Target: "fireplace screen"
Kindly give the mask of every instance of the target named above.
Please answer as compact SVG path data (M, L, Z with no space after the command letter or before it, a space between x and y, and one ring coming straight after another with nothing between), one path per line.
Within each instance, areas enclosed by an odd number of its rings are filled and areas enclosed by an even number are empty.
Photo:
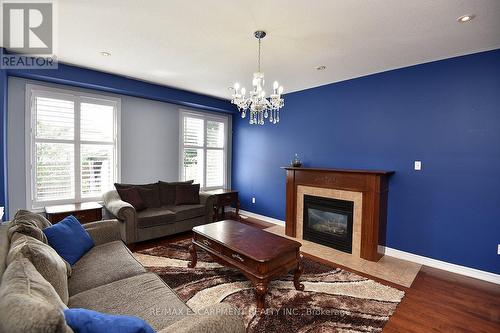
M303 235L304 239L334 248L348 253L352 253L352 235L353 213L353 202L335 199L305 195L304 200Z

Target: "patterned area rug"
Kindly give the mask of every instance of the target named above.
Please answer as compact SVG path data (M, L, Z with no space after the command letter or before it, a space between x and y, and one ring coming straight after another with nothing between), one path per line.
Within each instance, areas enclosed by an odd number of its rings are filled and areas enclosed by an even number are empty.
M303 259L304 271L300 281L306 286L303 292L293 289L293 275L285 276L271 283L266 298L266 311L257 313L255 296L250 282L236 270L219 265L204 251L198 250L198 264L193 270L186 267L189 260L188 247L191 240L184 240L164 246L159 246L137 252L133 255L150 271L156 273L195 311L216 303L228 302L241 311L249 332L357 332L380 332L404 296L404 292L381 284L369 279L344 270L327 266L306 258Z

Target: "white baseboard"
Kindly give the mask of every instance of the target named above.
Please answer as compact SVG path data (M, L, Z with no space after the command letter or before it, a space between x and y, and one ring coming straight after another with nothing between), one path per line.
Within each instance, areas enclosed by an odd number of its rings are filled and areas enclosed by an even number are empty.
M284 221L266 216L258 214L243 210L241 210L239 211L240 215L246 216L254 218L267 222L283 226L285 225L285 221Z
M418 255L387 247L378 246L381 253L385 253L385 255L413 262L427 266L439 269L458 274L498 284L500 284L500 275L493 273L480 270L446 262Z
M385 255L431 267L458 274L478 279L497 284L500 284L500 275L493 273L446 262L418 255L387 247L379 246L379 252L385 253ZM284 226L285 221L254 213L248 211L240 210L240 215L252 217L263 221L279 225Z

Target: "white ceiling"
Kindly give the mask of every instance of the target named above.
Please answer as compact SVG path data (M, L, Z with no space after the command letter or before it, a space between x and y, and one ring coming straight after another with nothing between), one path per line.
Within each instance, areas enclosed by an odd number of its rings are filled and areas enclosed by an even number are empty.
M259 28L264 30L269 34L263 41L262 67L267 79L268 91L273 80L279 80L287 92L295 91L388 70L450 57L500 48L500 0L255 0L251 1L235 0L187 1L183 0L58 0L57 55L60 61L228 99L231 93L227 88L237 81L249 88L252 74L256 69L257 43L252 33ZM477 18L467 23L457 23L456 18L465 14L475 14ZM327 70L319 72L314 68L319 65L327 65ZM101 56L100 51L110 51L111 57Z

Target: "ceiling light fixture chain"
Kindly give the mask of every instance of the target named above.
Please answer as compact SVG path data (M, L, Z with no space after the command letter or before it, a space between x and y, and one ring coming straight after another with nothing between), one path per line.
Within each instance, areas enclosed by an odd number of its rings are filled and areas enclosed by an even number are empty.
M240 85L237 83L234 84L234 91L231 102L237 106L241 114L242 118L245 118L247 113L249 113L249 124L255 124L264 125L264 119L268 118L271 123L276 124L280 121L279 114L280 110L284 105L284 100L281 96L283 92L283 87L275 80L273 84L273 92L267 99L264 87L265 83L264 74L261 70L261 40L266 36L266 32L259 30L254 33L254 35L258 40L258 71L254 73L252 82L253 90L250 91L248 98L246 95L246 90L243 86L240 91Z
M259 47L258 50L258 72L261 72L261 38L258 38Z

